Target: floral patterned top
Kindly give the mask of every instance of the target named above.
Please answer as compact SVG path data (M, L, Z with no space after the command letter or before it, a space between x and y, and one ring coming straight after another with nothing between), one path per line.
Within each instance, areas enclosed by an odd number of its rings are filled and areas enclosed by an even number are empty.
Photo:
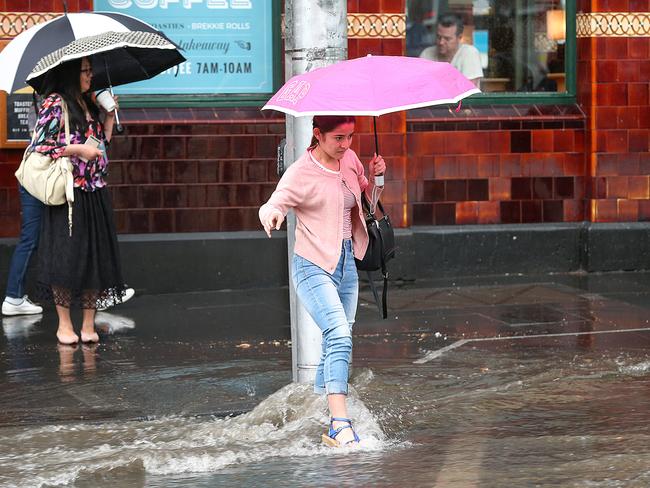
M57 94L51 94L43 100L35 129L35 135L30 144L30 150L44 154L56 159L62 156L66 146L64 121L61 96ZM75 155L69 156L73 167L74 186L86 191L92 191L106 186L105 178L107 174L108 160L105 154L97 159L85 162ZM87 139L91 135L104 142L104 147L107 143L101 122L93 119L89 121L84 135L77 131L70 131L70 144L84 144Z

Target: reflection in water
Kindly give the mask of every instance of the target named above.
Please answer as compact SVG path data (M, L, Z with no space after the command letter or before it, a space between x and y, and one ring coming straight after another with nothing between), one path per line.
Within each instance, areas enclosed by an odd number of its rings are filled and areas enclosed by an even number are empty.
M30 356L26 351L30 342L30 336L39 329L37 326L42 320L42 314L28 315L8 316L2 317L2 324L4 333L7 340L6 358L9 362L10 366L9 370L12 374L10 375L11 381L24 381L28 377L25 375L17 375L13 373L17 372L26 371L33 372L33 363Z
M106 312L97 312L95 318L96 329L98 333L107 334L113 334L123 332L129 330L134 329L136 324L134 320L128 317Z
M10 341L25 339L30 335L34 328L42 319L42 314L38 314L34 315L6 316L2 318L3 331L7 339Z
M81 364L84 376L94 375L96 368L96 361L98 344L92 344L88 344L78 345L79 344L70 345L58 344L57 348L59 355L59 376L62 382L66 383L75 381L77 378L77 374L78 369L75 360L76 353L81 349L82 353L82 360Z
M88 344L83 344L81 348L83 356L83 367L85 375L92 375L96 370L96 363L98 343L90 343Z
M78 348L78 344L70 345L58 344L57 347L59 355L59 375L62 382L69 382L74 381L74 374L75 370L74 359L74 354Z

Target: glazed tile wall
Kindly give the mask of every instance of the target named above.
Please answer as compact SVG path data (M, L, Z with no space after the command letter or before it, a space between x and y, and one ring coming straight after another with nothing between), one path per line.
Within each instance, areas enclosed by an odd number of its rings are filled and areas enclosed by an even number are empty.
M194 123L169 121L155 118L173 116L167 111L139 111L125 110L127 132L114 138L111 148L109 187L113 196L117 228L122 233L231 231L259 229L258 208L269 197L277 182L276 151L285 131L284 118L277 113L261 118L258 109L234 110L188 109L187 116ZM404 136L395 137L395 131L404 133L403 117L385 117L380 123L382 151L393 171L384 200L399 225L403 225L398 216L403 207L401 197L403 184L397 171L405 169ZM358 123L358 135L354 148L366 162L375 149L369 120ZM151 118L148 122L128 123L128 118Z
M7 12L14 12L18 11L23 12L64 12L64 4L63 0L0 0L0 11ZM68 11L73 12L83 11L92 9L92 0L67 0Z
M109 185L113 197L117 230L122 233L151 233L246 230L258 228L257 210L261 202L269 197L277 181L276 166L276 148L284 134L284 120L279 118L260 118L258 110L242 111L210 111L210 118L204 110L194 109L187 112L190 119L196 118L198 123L174 122L153 119L146 123L126 124L129 132L115 138L111 148L111 161ZM169 114L145 112L149 118ZM218 116L226 117L227 121L214 121ZM129 118L137 115L125 111Z
M603 2L580 0L578 8L588 20L590 16L599 19L598 28L578 35L578 97L588 116L587 147L587 218L596 222L627 221L650 221L650 154L649 149L650 127L650 30L648 22L650 18L650 0L610 0ZM646 19L645 32L627 30L621 21L634 17Z
M583 221L585 190L585 115L576 107L520 105L465 108L457 114L452 110L441 108L412 111L407 121L408 141L408 202L412 225L488 224Z
M378 125L380 151L388 161L387 185L382 198L396 226L595 221L627 221L650 220L650 158L648 153L650 80L650 38L590 37L578 38L578 104L569 106L541 105L500 105L463 108L457 113L447 108L424 109L380 117ZM111 172L109 179L119 233L258 230L257 209L277 183L276 148L284 133L284 118L279 114L262 114L256 109L125 109L126 134L116 137L111 148ZM16 236L19 229L19 206L13 175L22 151L0 150L0 236ZM349 58L369 54L403 54L404 38L383 39L359 36L349 39ZM348 0L349 13L379 12L403 14L405 1ZM359 118L354 148L365 163L375 151L371 119ZM611 0L599 3L600 11L648 11L648 0ZM59 3L47 1L38 10L55 11ZM577 10L590 13L591 3L582 1Z

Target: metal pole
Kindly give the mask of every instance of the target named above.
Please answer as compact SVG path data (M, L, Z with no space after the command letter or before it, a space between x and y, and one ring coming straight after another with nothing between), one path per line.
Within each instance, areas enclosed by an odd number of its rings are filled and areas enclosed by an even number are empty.
M285 0L285 76L287 80L292 76L347 59L347 0L342 0ZM291 281L290 293L293 378L295 382L308 383L313 381L321 353L321 332L299 301ZM285 160L289 165L298 158L309 145L312 134L311 117L297 118L287 115L286 120L287 145L285 152ZM295 215L291 212L287 218L287 230L289 265L289 276L291 276L291 267L295 238Z

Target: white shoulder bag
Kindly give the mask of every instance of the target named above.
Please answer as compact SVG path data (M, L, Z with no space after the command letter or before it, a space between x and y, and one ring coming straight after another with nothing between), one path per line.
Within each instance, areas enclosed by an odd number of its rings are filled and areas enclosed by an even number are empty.
M33 196L46 205L54 206L68 203L69 232L72 236L72 205L74 201L72 165L69 157L62 157L54 159L50 156L34 151L30 151L30 144L15 175L21 185ZM66 145L70 145L70 138L68 114L66 103L62 100ZM36 137L36 129L33 135L32 142Z

